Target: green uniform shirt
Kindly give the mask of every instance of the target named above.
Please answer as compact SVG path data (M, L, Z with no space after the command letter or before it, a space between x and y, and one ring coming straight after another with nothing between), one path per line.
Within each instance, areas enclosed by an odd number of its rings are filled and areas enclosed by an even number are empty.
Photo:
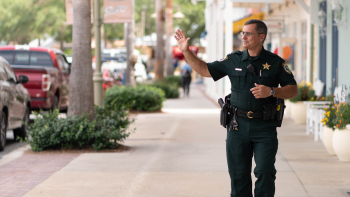
M261 83L263 85L270 87L276 87L280 84L281 87L288 85L296 85L296 82L292 73L283 59L277 55L270 52L262 48L261 53L256 58L249 57L248 50L242 51L237 51L230 54L221 60L210 63L207 63L208 70L215 82L228 74L231 84L231 104L239 109L253 111L257 112L262 110L262 105L268 102L267 99L271 102L275 104L276 98L269 97L265 99L256 99L250 90L251 88L255 87L254 83L260 84L255 76L247 71L247 66L251 64L255 67L255 72Z

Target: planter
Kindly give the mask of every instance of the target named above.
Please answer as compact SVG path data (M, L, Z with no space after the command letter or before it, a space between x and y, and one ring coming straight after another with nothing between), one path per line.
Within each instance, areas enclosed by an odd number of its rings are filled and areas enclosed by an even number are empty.
M284 113L284 118L291 118L291 114L292 102L288 101L290 100L285 100L285 103L286 107Z
M323 126L323 135L322 140L325 147L327 151L330 155L336 155L336 153L334 152L333 145L333 141L332 143L333 137L333 133L334 133L333 129L329 128L325 126Z
M333 137L333 141L332 139L333 145L333 149L340 161L345 161L350 162L350 130L348 129L340 130L336 129L334 132Z
M299 101L299 102L292 103L291 108L291 117L296 124L306 124L306 119L307 107L304 103L303 105L303 101Z

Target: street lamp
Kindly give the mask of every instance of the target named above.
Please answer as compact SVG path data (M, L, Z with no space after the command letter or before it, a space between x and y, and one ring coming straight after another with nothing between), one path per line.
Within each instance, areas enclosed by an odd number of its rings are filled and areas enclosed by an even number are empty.
M184 14L182 14L180 10L180 6L178 4L177 6L177 12L174 14L173 15L174 18L184 18L185 17Z
M177 10L178 10L174 15L173 13L173 18L184 18L185 16L185 15L181 13L180 8L181 7L177 5ZM152 19L153 18L157 17L157 15L158 14L154 13L152 14L151 15Z

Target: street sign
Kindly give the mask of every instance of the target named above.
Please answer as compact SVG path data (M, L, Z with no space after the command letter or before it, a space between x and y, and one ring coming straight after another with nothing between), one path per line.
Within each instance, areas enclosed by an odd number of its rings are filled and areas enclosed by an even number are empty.
M132 11L133 13L132 6L132 1L130 0L104 0L104 17L103 22L106 23L119 23L132 22Z
M267 19L269 20L263 20L265 24L266 24L268 29L268 33L284 33L284 20L282 19L275 19L277 20L271 19Z

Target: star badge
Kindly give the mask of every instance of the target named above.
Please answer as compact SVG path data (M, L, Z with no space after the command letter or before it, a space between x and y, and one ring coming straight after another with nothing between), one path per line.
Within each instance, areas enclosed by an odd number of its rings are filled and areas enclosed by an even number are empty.
M262 69L265 69L269 70L269 67L272 65L268 65L267 61L265 65L264 63L263 66L264 68Z

